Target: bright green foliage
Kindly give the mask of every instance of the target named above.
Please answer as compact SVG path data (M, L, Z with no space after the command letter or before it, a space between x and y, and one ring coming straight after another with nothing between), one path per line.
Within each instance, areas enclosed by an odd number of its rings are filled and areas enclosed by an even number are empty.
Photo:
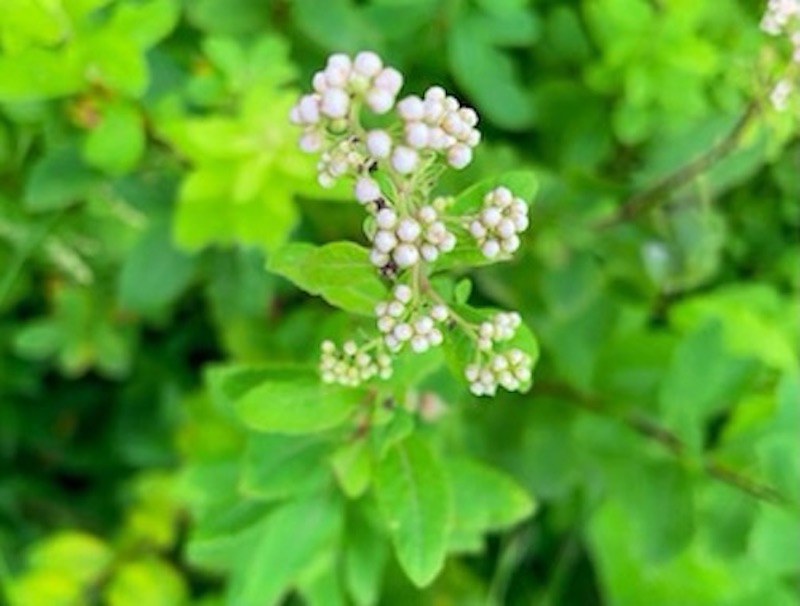
M519 606L796 606L800 558L800 319L797 314L800 207L798 96L779 112L768 98L778 78L798 79L789 41L758 30L764 2L672 0L328 0L0 0L0 604L12 606L192 606L480 604ZM469 168L444 173L432 195L452 195L458 211L475 210L491 187L503 182L530 203L531 226L514 261L488 265L467 238L430 268L429 285L464 318L479 322L502 309L518 309L524 321L514 343L537 359L528 392L473 399L461 376L477 352L453 325L442 348L396 357L393 377L354 388L326 386L318 380L319 345L325 338L342 342L374 328L374 307L393 286L370 265L362 233L364 209L352 199L352 183L324 191L315 182L315 159L301 152L287 112L329 53L374 49L406 76L404 92L418 94L436 82L479 112L482 141Z

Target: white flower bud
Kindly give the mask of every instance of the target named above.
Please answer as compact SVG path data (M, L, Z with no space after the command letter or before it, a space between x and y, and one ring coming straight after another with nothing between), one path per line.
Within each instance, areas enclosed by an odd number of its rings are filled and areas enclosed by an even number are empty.
M424 97L426 101L434 101L443 102L446 97L446 91L440 86L436 85L428 88L425 93Z
M343 88L347 83L350 76L350 70L342 67L334 66L329 66L324 70L325 80L327 86L327 90Z
M444 104L441 100L433 99L428 99L426 94L426 98L424 102L424 115L426 122L434 124L440 121L445 112Z
M487 230L483 223L479 220L475 220L470 223L469 229L470 233L477 239L483 239L487 234Z
M317 179L320 186L326 189L330 189L334 186L335 182L334 178L328 173L323 172L318 174Z
M450 138L444 130L438 127L434 127L429 130L428 144L432 149L441 150L446 148L450 142Z
M416 168L418 161L418 155L416 150L403 146L397 146L392 153L391 161L392 165L396 171L402 174L407 174L411 172Z
M395 262L399 267L404 268L415 265L419 260L419 253L416 247L410 244L403 243L399 245L394 251L392 256Z
M375 235L373 241L374 248L381 253L390 253L398 244L397 239L394 232L386 230L378 230Z
M428 334L428 339L429 343L433 346L437 346L442 344L443 340L443 335L441 331L437 328L433 328L429 335Z
M430 314L433 319L439 322L445 322L449 316L448 308L442 304L435 304L431 310Z
M326 67L334 67L350 71L352 63L350 57L343 53L334 53L328 57Z
M413 335L413 331L410 325L404 322L397 325L394 329L392 334L396 337L395 338L402 342L407 341L411 339Z
M307 153L312 153L317 151L321 148L323 141L322 136L319 132L313 131L315 132L307 132L301 135L298 141L298 144L301 150Z
M503 251L510 254L514 252L519 249L520 245L520 240L518 236L512 235L511 237L506 239L502 240L501 245Z
M418 214L419 220L426 224L433 224L436 220L438 215L435 209L431 205L426 205L419 209Z
M416 241L420 234L421 229L419 223L413 219L406 217L401 220L396 230L397 236L402 242L412 242Z
M471 130L464 141L471 147L476 147L480 143L481 139L481 133L476 130Z
M393 291L393 295L395 299L405 304L409 303L413 296L413 291L408 285L404 284L399 284L394 287Z
M404 98L398 102L397 107L398 112L402 119L406 121L418 121L423 118L425 111L424 102L418 97L413 95Z
M396 300L389 303L387 312L391 317L398 318L402 316L405 312L405 306L400 300Z
M484 256L489 259L494 259L499 255L500 251L500 245L497 240L493 239L489 239L482 245L481 250Z
M502 238L509 238L515 235L516 229L514 222L510 219L506 217L501 219L501 220L496 227L496 233Z
M354 193L357 200L363 204L373 201L381 197L381 192L377 182L369 176L359 176L356 181L354 188Z
M318 93L324 92L328 87L326 76L324 71L317 71L312 78L312 86L314 90Z
M370 108L371 110L377 114L383 114L391 110L394 104L394 99L393 95L384 89L380 88L371 88L366 95L366 103Z
M319 107L320 101L316 95L305 95L298 101L298 109L299 115L302 121L307 124L316 124L320 119Z
M406 125L405 132L405 141L411 146L415 148L423 148L427 146L429 141L430 130L423 122L410 122Z
M423 353L429 349L429 343L427 338L420 335L415 335L411 340L411 349L416 353Z
M367 149L372 156L376 158L387 158L391 152L392 143L390 135L385 130L376 129L368 132L366 136L366 145Z
M382 267L386 265L390 260L389 255L374 248L370 252L370 261L374 266L378 267Z
M425 243L420 246L420 253L423 259L428 262L434 262L438 258L439 254L439 249L434 245L427 243Z
M444 237L439 246L439 250L442 252L451 252L455 247L457 243L456 237L452 232L448 232Z
M480 216L482 222L485 226L489 228L493 228L497 226L501 220L502 216L501 212L498 208L493 206L490 206L483 209Z
M376 214L376 224L380 229L389 230L394 229L397 224L397 215L391 208L383 208Z
M472 151L468 146L459 143L453 146L449 149L447 154L448 162L453 168L460 169L466 167L472 160Z
M380 57L375 53L371 51L362 51L357 54L353 62L353 69L365 76L369 77L373 77L379 74L383 67L383 63Z
M302 117L301 119L298 105L294 105L290 110L289 115L289 120L291 124L297 125L301 125L303 122Z
M386 67L375 77L374 86L385 90L390 93L393 97L397 95L402 87L403 83L403 76L399 71L391 67Z
M501 208L505 208L513 202L514 198L512 193L507 187L503 186L499 186L490 193L492 196L496 205Z
M389 316L384 315L378 318L377 324L378 330L382 333L389 333L394 328L395 324L395 319Z
M323 114L332 118L342 118L346 116L349 108L349 96L342 90L337 88L333 88L325 91L322 95L322 100L320 109Z
M514 224L515 229L517 233L521 233L527 229L529 225L529 218L525 215L520 215L518 214L513 216L512 220Z
M343 345L343 350L346 355L353 356L357 352L358 348L355 342L351 340L347 340Z
M458 114L462 121L471 127L475 127L478 123L478 116L474 109L465 107L458 110Z
M431 317L427 316L421 316L415 321L414 326L415 332L422 335L429 333L434 327L433 321Z

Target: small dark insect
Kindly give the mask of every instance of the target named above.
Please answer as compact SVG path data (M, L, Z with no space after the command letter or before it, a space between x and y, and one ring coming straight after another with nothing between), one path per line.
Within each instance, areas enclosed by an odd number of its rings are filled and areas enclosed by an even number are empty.
M398 268L396 264L393 260L389 260L385 265L380 268L380 272L383 277L388 278L394 278L397 274Z
M382 405L385 409L389 410L393 408L395 404L395 400L391 397L387 397L382 401Z

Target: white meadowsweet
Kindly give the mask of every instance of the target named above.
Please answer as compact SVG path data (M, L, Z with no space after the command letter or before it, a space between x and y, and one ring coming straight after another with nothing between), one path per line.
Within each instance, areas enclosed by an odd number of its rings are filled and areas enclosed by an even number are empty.
M499 386L509 391L518 391L528 384L531 378L533 361L531 357L520 349L514 348L504 352L493 353L480 362L471 364L466 367L464 375L469 384L470 391L477 396L494 396Z
M528 205L503 186L487 192L479 212L462 217L453 212L459 205L453 197L431 196L441 165L462 169L473 160L473 149L481 140L477 114L439 86L432 86L421 96L410 95L396 101L403 84L403 75L370 50L351 55L340 53L330 55L324 68L312 75L312 92L302 95L291 109L288 119L302 129L298 142L302 151L318 154L317 174L320 185L331 188L341 177L350 180L352 196L371 216L364 222L364 232L370 242L369 259L385 283L392 283L391 297L374 305L376 337L362 344L349 339L339 347L329 340L322 343L319 370L323 382L351 386L391 376L393 355L403 351L421 354L442 344L448 335L457 330L472 341L475 360L464 371L474 395L494 395L498 389L519 390L528 386L533 362L530 356L510 344L522 321L516 312L497 312L484 322L472 323L462 316L458 306L449 307L430 278L439 257L454 250L458 242L452 227L459 226L467 230L487 258L507 258L520 247L519 234L528 227ZM394 124L383 119L378 127L362 124L364 113L385 114L395 109L398 117Z
M355 341L349 340L343 343L341 350L330 339L321 343L321 355L319 365L320 375L323 382L332 383L348 386L356 386L375 377L388 380L392 373L391 357L382 352L370 353L366 347L359 347Z
M477 113L470 108L461 106L455 98L446 94L443 88L434 85L428 89L422 98L412 95L401 99L396 106L398 114L404 122L404 141L410 148L421 150L431 150L444 154L449 165L457 169L465 168L472 160L472 149L480 142L480 134L476 127L478 120Z
M383 267L391 260L398 268L403 269L411 267L422 261L433 262L443 253L451 252L457 244L455 235L449 231L433 206L427 205L422 207L412 216L401 217L391 208L380 209L375 217L376 230L372 237L371 262L379 267Z
M480 212L467 220L467 229L476 241L485 257L491 259L509 255L519 249L520 243L519 234L529 227L528 207L523 199L515 197L509 189L503 186L499 186L484 195L483 206Z
M444 304L420 305L420 297L415 297L413 290L406 284L400 283L395 286L392 292L392 298L387 301L381 301L375 306L376 322L379 332L383 335L384 343L390 352L398 352L407 346L415 353L422 353L441 344L445 338L440 326L449 319L449 311Z

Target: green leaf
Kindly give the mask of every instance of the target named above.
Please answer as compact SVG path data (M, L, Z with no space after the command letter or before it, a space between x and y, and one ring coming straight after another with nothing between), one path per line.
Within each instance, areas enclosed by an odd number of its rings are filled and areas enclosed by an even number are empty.
M266 519L257 542L246 556L241 573L234 576L229 591L229 603L238 606L262 606L278 603L280 599L300 578L305 571L314 565L315 560L323 550L334 542L341 529L342 515L340 504L327 495L320 498L307 498L291 501L275 510Z
M269 270L285 277L302 289L312 294L321 296L332 305L351 312L370 316L374 315L374 305L386 297L386 288L378 276L377 270L369 261L369 254L366 249L350 242L336 242L319 247L314 247L305 243L291 243L282 247L269 257L267 266Z
M455 21L450 28L447 40L447 54L450 67L457 82L475 102L478 108L489 120L502 128L513 130L520 130L529 126L533 122L534 114L530 96L517 75L515 66L510 56L497 49L484 26L484 21L479 16L468 14Z
M94 191L98 181L94 172L84 164L75 148L71 147L62 147L46 153L34 164L26 184L24 195L24 204L30 209L36 211L50 211L64 208L83 200Z
M35 545L28 555L29 565L34 568L50 569L62 575L83 583L93 582L102 575L107 566L111 564L113 554L108 546L103 541L91 535L75 531L61 531L48 537Z
M174 568L165 562L154 557L147 557L139 560L122 562L114 575L109 582L105 593L106 603L110 606L138 606L145 604L156 606L181 606L186 603L188 592L183 579Z
M486 532L497 530L511 526L530 516L535 511L535 502L513 479L501 472L472 459L455 458L447 460L445 465L453 493L454 517L451 540L451 544L460 544L463 540L470 544L473 538L478 539Z
M89 164L112 175L121 175L133 169L139 161L145 149L145 137L141 115L132 104L117 102L104 107L99 124L90 131L83 148L83 156Z
M354 413L359 402L364 396L364 391L323 384L313 371L299 371L295 373L282 373L264 380L248 390L235 400L234 407L237 416L248 428L260 431L290 434L314 433L330 429L343 423Z
M375 491L385 524L392 541L399 563L414 584L421 587L430 584L444 567L448 536L452 523L452 507L450 489L446 475L438 458L422 438L412 435L390 448L383 460L379 462L375 479Z
M338 482L344 493L350 498L357 498L363 494L369 486L372 478L373 464L373 456L366 440L362 439L353 439L338 448L330 457L331 466Z
M127 309L144 313L157 311L170 304L186 289L193 277L195 264L192 257L174 248L170 238L170 227L167 221L155 221L142 235L124 261L121 272L118 290L120 304Z
M388 544L371 517L372 509L367 509L362 500L362 506L349 512L346 521L346 531L344 535L343 568L344 582L348 592L358 606L372 606L378 602L382 578L389 554Z
M702 442L703 422L715 413L735 403L737 397L750 379L757 364L753 360L733 356L723 342L721 324L714 319L710 319L685 338L677 347L659 394L659 403L665 417L672 427L682 435L693 448L699 449Z
M265 501L277 500L309 493L319 489L328 481L329 477L324 464L324 459L329 450L329 444L316 437L272 435L266 434L250 434L243 459L240 489L243 494Z

